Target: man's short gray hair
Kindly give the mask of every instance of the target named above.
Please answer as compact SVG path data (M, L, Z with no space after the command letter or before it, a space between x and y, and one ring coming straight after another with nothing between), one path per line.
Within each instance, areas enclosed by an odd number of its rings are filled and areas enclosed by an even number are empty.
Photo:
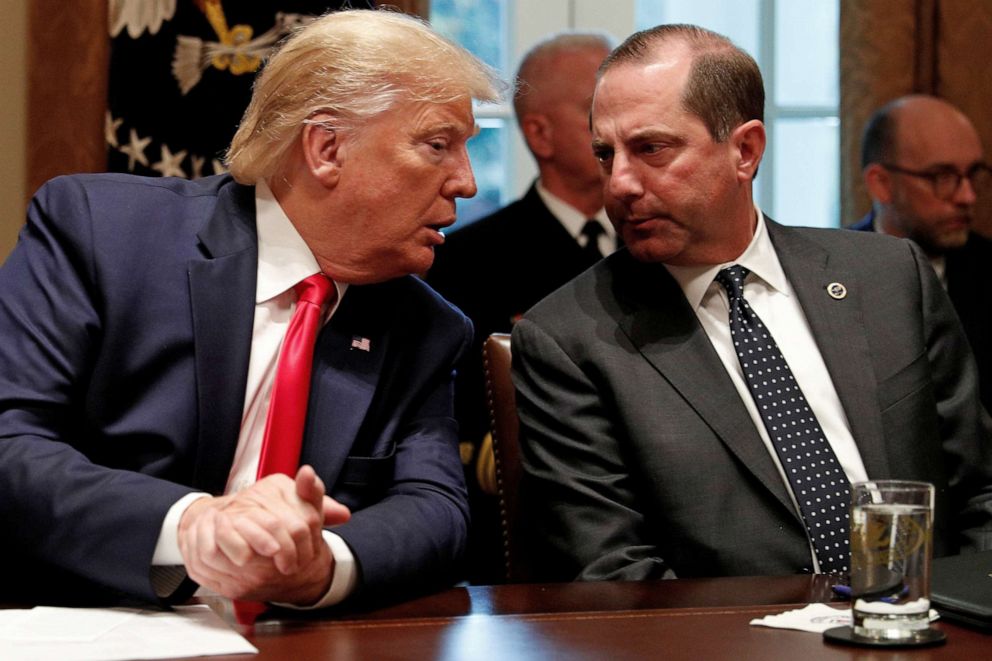
M675 43L685 44L692 53L692 62L681 100L683 108L701 119L716 142L725 142L735 127L751 120L764 121L764 88L760 70L752 57L724 36L698 26L685 24L664 24L630 35L600 66L600 77L612 67L626 63L650 61L656 48Z

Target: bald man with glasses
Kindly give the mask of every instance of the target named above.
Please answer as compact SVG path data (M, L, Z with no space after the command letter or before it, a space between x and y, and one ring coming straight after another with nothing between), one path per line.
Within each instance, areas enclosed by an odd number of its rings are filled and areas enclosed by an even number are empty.
M988 275L988 267L992 262L992 241L970 230L976 201L992 188L992 171L985 159L980 138L972 123L961 111L945 100L925 95L911 95L896 99L877 110L866 125L862 146L862 164L864 180L873 203L871 212L850 229L880 232L913 240L925 251L952 301L971 344L979 366L981 397L986 408L992 410L992 282Z

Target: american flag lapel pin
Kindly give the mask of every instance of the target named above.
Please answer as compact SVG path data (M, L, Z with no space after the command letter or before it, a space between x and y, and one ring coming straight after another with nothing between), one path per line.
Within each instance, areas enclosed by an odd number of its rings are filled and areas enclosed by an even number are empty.
M352 340L350 345L351 349L356 349L367 352L370 352L371 346L370 338L358 336L353 336Z

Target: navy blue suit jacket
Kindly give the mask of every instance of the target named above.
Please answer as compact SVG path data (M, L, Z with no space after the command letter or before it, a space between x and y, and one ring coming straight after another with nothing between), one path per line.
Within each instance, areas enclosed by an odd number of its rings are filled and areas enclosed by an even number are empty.
M148 570L164 514L178 498L194 490L222 493L230 469L242 417L253 322L257 253L253 189L222 175L194 181L113 175L84 175L54 179L34 197L18 245L0 271L0 509L5 540L0 550L0 566L19 570L15 579L0 585L0 596L26 586L34 598L47 593L89 600L102 591L154 600ZM360 592L435 584L447 577L465 548L467 505L450 399L453 366L472 339L471 323L416 278L406 277L375 285L350 287L331 321L322 329L316 349L302 461L313 465L333 496L353 510L352 520L334 529L352 548L360 569ZM369 339L369 351L351 347L355 337Z

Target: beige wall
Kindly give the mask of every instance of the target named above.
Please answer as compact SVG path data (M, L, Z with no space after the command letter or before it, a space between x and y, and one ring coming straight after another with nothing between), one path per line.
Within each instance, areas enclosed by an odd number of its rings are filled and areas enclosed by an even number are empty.
M18 232L23 223L27 196L26 185L26 142L25 138L27 85L26 81L27 7L29 0L0 0L0 155L0 251L0 263L6 258L13 246Z

